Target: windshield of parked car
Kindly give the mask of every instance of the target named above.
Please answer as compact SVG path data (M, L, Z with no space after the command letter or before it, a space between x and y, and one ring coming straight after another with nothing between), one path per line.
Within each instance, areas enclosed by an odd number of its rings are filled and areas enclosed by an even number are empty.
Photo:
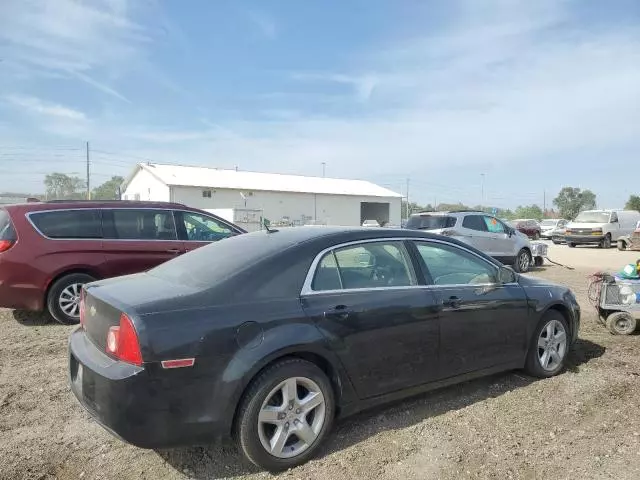
M578 214L574 221L574 222L579 223L608 223L612 214L608 212L585 211Z
M409 229L430 230L434 230L453 227L455 224L455 217L443 215L414 215L409 218L405 227Z

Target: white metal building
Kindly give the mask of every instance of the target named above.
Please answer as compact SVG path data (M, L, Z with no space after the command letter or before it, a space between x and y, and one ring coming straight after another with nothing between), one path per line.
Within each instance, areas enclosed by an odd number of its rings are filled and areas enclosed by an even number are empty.
M374 219L381 223L400 225L402 195L366 181L264 173L186 166L145 163L138 165L126 180L122 198L128 200L171 201L206 210L232 209L257 211L272 223L286 223L295 225L316 224L352 226L361 225L364 220Z

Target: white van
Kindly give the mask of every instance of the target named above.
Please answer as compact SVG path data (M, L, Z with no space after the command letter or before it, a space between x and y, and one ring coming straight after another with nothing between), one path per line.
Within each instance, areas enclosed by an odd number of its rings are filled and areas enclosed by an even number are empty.
M640 219L640 212L632 210L592 210L580 212L576 218L567 225L565 235L566 241L569 247L574 247L578 244L596 244L603 248L610 248L612 244L616 244L618 240L621 236L630 235L634 230L636 225Z

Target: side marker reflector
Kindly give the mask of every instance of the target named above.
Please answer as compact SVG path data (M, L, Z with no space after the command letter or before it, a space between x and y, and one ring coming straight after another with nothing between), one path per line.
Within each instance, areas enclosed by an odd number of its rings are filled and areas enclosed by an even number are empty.
M165 369L181 368L188 367L192 367L195 362L195 358L186 358L188 359L166 360L161 362L162 368Z

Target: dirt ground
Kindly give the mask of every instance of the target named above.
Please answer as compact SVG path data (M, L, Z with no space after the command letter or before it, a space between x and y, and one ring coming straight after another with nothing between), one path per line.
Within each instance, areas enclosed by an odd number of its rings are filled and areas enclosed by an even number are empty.
M351 418L338 425L321 455L307 464L279 476L288 479L456 479L460 478L531 479L639 479L640 471L640 336L614 337L598 324L586 296L587 275L605 266L582 258L579 268L573 271L548 264L531 274L571 286L577 293L584 312L579 342L571 355L567 372L549 380L536 380L516 371L444 389ZM71 328L53 324L39 325L35 319L15 319L12 311L0 310L1 347L0 354L0 479L204 479L223 478L244 479L273 478L240 460L232 447L197 448L160 452L138 449L113 438L87 416L68 391L66 371L66 341ZM553 248L549 257L564 263L583 249ZM612 249L609 269L620 268L626 261ZM601 258L595 249L585 255Z

